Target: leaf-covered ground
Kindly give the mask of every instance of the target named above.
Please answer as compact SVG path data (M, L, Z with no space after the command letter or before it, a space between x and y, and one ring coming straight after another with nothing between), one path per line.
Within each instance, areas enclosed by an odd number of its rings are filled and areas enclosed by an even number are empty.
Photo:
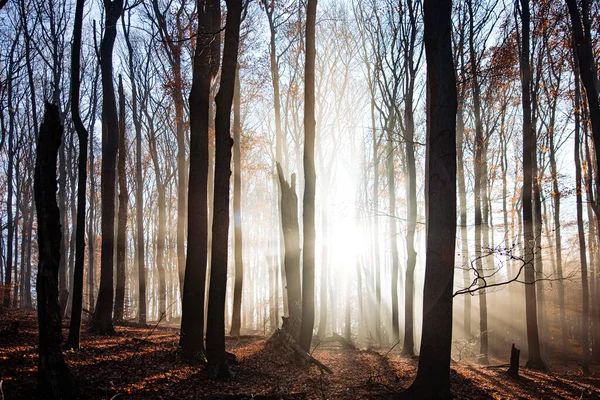
M228 381L212 380L202 366L188 366L177 351L178 329L163 327L117 327L118 337L102 337L82 333L82 348L78 351L66 351L65 357L80 386L82 399L186 399L251 398L255 396L274 396L271 398L326 399L354 399L387 398L389 394L407 387L416 374L416 360L404 359L392 352L345 350L337 342L326 341L319 344L313 355L333 370L334 374L322 373L317 367L298 365L290 355L266 345L266 337L246 336L227 339L228 350L237 355L238 364L232 367L237 377ZM452 389L456 399L600 399L600 366L592 364L591 375L584 376L576 365L550 365L551 372L545 373L521 369L522 378L516 381L508 378L505 372L506 367L483 367L461 361L452 367ZM20 323L18 334L0 335L0 373L6 400L35 398L37 363L37 337L36 316L34 312L12 312L0 317L0 330L7 329L14 320Z

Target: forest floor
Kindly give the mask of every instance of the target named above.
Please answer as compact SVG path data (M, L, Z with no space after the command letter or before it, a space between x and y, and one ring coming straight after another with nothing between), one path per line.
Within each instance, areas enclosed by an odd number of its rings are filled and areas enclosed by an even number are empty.
M382 399L409 386L416 373L417 360L403 358L386 348L378 351L344 349L338 342L322 341L313 352L313 356L331 368L334 373L328 374L313 366L298 365L292 358L269 346L265 346L267 337L249 335L227 339L227 349L237 356L237 364L231 368L237 375L229 381L213 380L202 366L190 366L184 363L178 350L178 329L158 326L143 327L117 326L118 335L113 337L94 336L83 331L80 351L64 351L65 357L80 387L81 399L247 399L251 398L316 399ZM577 364L561 365L550 364L550 372L539 372L521 368L521 379L513 380L508 378L505 365L484 367L468 362L453 363L451 375L452 391L456 399L600 399L600 365L592 365L590 375L582 374ZM0 331L8 328L15 321L20 322L18 334L1 335L0 340L0 375L6 400L35 398L37 363L37 326L35 312L12 312L0 317Z

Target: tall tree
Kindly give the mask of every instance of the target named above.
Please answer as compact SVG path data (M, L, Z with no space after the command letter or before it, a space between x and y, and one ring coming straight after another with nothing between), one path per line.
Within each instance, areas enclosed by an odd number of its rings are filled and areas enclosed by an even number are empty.
M479 80L478 55L475 48L474 40L475 38L474 27L476 23L473 8L472 0L468 0L469 24L469 36L468 34L470 57L470 66L472 77L472 90L475 126L474 194L475 196L475 214L474 218L475 228L475 238L476 268L479 276L484 277L482 258L482 238L486 239L482 226L488 223L482 219L482 201L485 205L485 199L482 199L482 183L484 163L486 163L485 150L486 146L484 142L482 121L481 114L481 104ZM480 290L479 297L480 347L480 354L484 357L480 360L484 364L488 363L487 297L484 290ZM485 286L485 282L482 278L478 283L481 287Z
M83 12L85 0L77 0L76 6L71 57L71 113L73 121L79 140L79 153L77 199L76 247L72 299L71 317L67 346L74 349L79 349L81 317L83 296L83 284L85 249L85 228L86 200L87 162L88 133L81 119L79 103L80 99L80 65L81 43Z
M241 138L240 106L241 100L239 72L239 64L236 70L235 85L233 103L234 112L233 125L233 138L234 142L233 153L234 182L233 193L234 236L234 254L235 274L232 315L231 332L231 336L239 336L241 325L241 310L243 279L243 251L241 215Z
M590 0L581 0L582 9L580 13L577 0L566 0L570 17L579 65L579 72L586 94L592 128L594 145L596 152L600 147L600 104L597 69L595 64L595 60L592 40L592 25L589 14L590 10ZM596 172L600 171L600 157L596 157ZM595 210L596 215L600 215L600 209L596 207Z
M423 301L423 329L417 377L407 391L403 393L404 398L435 399L450 399L450 364L452 329L452 304L454 272L456 221L456 126L457 104L456 79L453 63L451 39L451 23L452 1L424 0L424 37L427 66L427 147L426 162L427 230L425 275Z
M114 225L115 211L116 164L118 141L118 118L116 101L113 84L113 68L112 64L113 50L117 32L117 23L123 10L123 0L104 0L105 14L105 30L100 46L100 66L102 77L103 100L102 115L103 134L102 149L102 171L101 180L102 220L101 278L96 307L91 322L91 330L101 334L115 334L112 322L113 294Z
M117 322L122 322L124 317L124 307L126 287L126 256L127 248L126 243L127 213L129 198L127 187L126 160L126 121L125 98L121 75L119 75L118 84L119 108L119 124L118 153L117 170L119 190L118 199L117 233L116 250L116 285L115 290L114 313L113 319Z
M57 105L46 104L46 112L40 130L40 135L37 147L34 187L38 226L39 259L36 290L38 302L38 320L39 332L38 389L41 397L49 399L68 399L76 397L76 389L74 380L63 357L61 348L62 332L60 309L58 301L58 274L62 233L56 196L57 188L57 154L64 134Z
M300 347L307 353L310 349L314 325L314 275L315 253L315 197L316 177L314 161L314 151L316 127L315 116L315 33L317 0L308 0L307 4L306 25L305 87L304 122L305 135L304 150L304 168L305 184L303 200L303 266L302 275L303 279L302 290L302 317L299 340Z
M142 153L142 125L140 119L140 112L138 106L138 93L134 70L134 51L130 36L131 22L131 9L129 9L127 27L124 18L122 20L124 35L128 51L128 69L131 86L131 101L132 117L135 130L135 141L136 145L135 168L136 183L135 188L136 210L136 240L135 253L138 266L138 286L139 308L138 320L141 325L146 325L146 319L147 309L146 302L146 278L144 234L144 224L143 213L144 209L143 194Z
M215 77L218 70L219 60L218 33L220 25L220 9L219 2L215 0L198 1L198 34L193 63L193 79L190 94L190 166L189 179L188 246L183 293L181 332L180 345L188 358L204 357L204 319L205 287L207 268L208 232L208 194L207 189L208 173L210 92L211 79Z
M406 236L407 252L407 263L405 285L404 337L403 354L410 357L414 355L414 278L416 262L415 236L417 221L417 185L415 151L415 140L414 103L414 92L416 77L422 54L422 46L417 43L417 38L419 31L417 19L421 5L418 1L407 0L408 18L407 31L404 35L405 72L406 76L404 121L405 131L405 151L408 176L407 182L408 204L408 220ZM417 54L418 60L414 61Z
M181 295L183 295L184 272L186 264L185 249L185 227L187 208L187 194L185 145L184 112L185 103L183 98L184 78L182 71L182 65L183 45L187 40L188 33L187 24L184 19L187 14L186 8L188 4L186 0L180 2L177 7L167 6L165 10L161 12L158 0L152 0L152 6L155 18L151 19L158 25L159 34L166 54L167 61L171 69L172 79L170 86L170 93L175 109L176 136L177 146L177 169L178 173L177 186L177 234L176 241L178 270ZM170 32L167 19L171 14L175 19L174 30Z
M228 254L229 204L231 152L233 141L230 135L231 114L238 54L240 26L242 10L242 0L227 0L227 13L222 64L219 91L215 99L216 106L215 127L215 140L216 144L215 155L214 212L212 231L211 267L208 312L206 344L208 364L217 367L219 377L229 377L230 373L225 356L225 306Z
M581 143L581 123L579 111L581 106L579 80L576 73L575 83L574 114L575 120L574 153L576 188L576 208L579 246L579 253L581 269L582 297L581 345L583 354L583 363L582 368L585 373L589 373L589 362L590 354L589 350L590 346L589 339L589 292L586 247L583 217L583 207L582 200L583 192L580 151ZM579 67L577 52L574 52L574 58L575 72L577 72Z
M533 153L537 149L534 145L534 133L532 127L531 91L530 44L530 9L529 0L520 0L520 13L522 25L521 30L521 52L520 57L523 121L523 184L522 197L524 260L525 264L524 268L525 290L528 355L527 367L541 369L545 366L541 356L537 319L537 308L534 263L534 244L532 195Z

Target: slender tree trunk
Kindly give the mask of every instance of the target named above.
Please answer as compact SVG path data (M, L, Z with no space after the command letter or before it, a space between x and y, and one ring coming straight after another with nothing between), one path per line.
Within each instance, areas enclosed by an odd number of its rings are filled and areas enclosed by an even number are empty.
M239 73L239 64L236 71L235 85L233 103L234 108L233 133L234 146L233 151L234 178L233 199L234 227L234 252L235 274L231 330L230 335L239 337L241 325L241 307L244 269L243 268L243 248L241 218L241 146L240 105L241 99Z
M102 76L103 97L102 120L103 130L101 187L102 205L102 224L101 279L97 302L91 325L91 330L103 334L115 334L112 322L113 298L113 268L114 246L114 232L116 173L116 163L119 134L117 108L113 85L112 54L117 31L116 30L117 22L121 15L123 7L123 0L105 0L105 31L100 47L100 64Z
M403 395L406 399L450 399L450 363L452 328L452 301L454 273L456 222L456 124L457 104L456 79L453 64L451 40L451 0L438 1L424 0L424 36L427 64L427 152L426 156L427 248L423 302L423 329L417 377L411 386Z
M468 0L469 20L469 35L470 65L472 77L472 82L473 102L475 121L475 161L474 184L475 206L475 244L476 266L477 272L480 276L484 276L482 246L483 248L482 238L486 237L486 230L481 227L487 224L482 215L482 204L487 199L482 199L482 181L486 159L484 154L486 146L484 141L481 114L480 88L478 80L478 58L475 50L474 39L474 27L475 23L472 4L472 0ZM481 357L480 361L483 365L488 363L488 338L487 315L487 297L485 289L479 291L479 315L480 353ZM478 278L478 284L480 288L485 287L485 280Z
M394 162L394 146L393 142L394 138L391 132L393 132L395 123L391 123L387 130L387 157L386 161L388 193L388 211L390 215L389 220L389 244L391 252L391 279L392 323L392 339L393 343L399 342L400 328L398 312L399 305L398 292L399 268L399 262L397 242L396 207L396 196ZM391 120L395 122L395 115Z
M532 126L531 94L530 90L531 80L531 72L529 59L530 53L530 15L529 0L520 0L522 28L521 33L521 52L520 58L522 93L523 121L523 177L522 210L523 218L524 268L528 356L527 367L537 369L544 369L545 365L541 357L537 318L537 305L535 281L534 256L534 241L532 191L533 153L535 151L534 140L534 134Z
M302 320L299 339L299 345L304 351L309 352L312 339L314 324L314 275L315 253L315 195L316 179L314 161L315 123L315 33L317 0L308 0L307 6L306 25L305 85L304 124L305 131L304 152L304 168L305 184L303 200L303 270L302 301Z
M416 169L414 134L414 119L412 107L412 88L407 96L406 103L405 119L406 129L406 161L408 178L407 183L408 220L406 237L407 255L407 264L405 284L405 314L403 355L409 357L414 356L414 276L416 263L415 236L417 221L417 192Z
M88 269L87 273L88 285L88 305L90 312L94 312L94 302L95 298L94 294L95 278L96 232L95 226L96 206L95 160L94 145L94 132L95 118L97 103L97 93L98 69L96 69L92 92L91 118L89 148L90 146L89 165L90 193L89 208L88 237Z
M209 165L208 160L209 153L210 95L211 77L214 76L211 63L218 62L219 54L213 51L210 43L216 41L216 36L203 33L196 44L193 68L193 80L190 95L190 148L189 199L190 209L188 215L188 249L183 290L182 316L180 345L188 358L203 357L204 349L205 289L207 269L208 235L208 200L207 185ZM198 32L217 32L219 25L214 22L215 15L221 15L218 2L211 0L202 3L198 13Z
M138 98L137 83L135 78L133 58L134 52L132 44L130 40L130 23L127 27L125 23L125 18L123 18L122 23L125 39L128 51L128 66L131 88L132 102L131 100L132 117L136 134L136 159L135 163L136 189L135 195L136 199L136 226L137 230L136 235L135 257L138 264L138 279L139 315L138 322L142 325L146 325L147 316L146 293L146 271L145 260L144 229L143 210L144 212L143 189L142 158L142 129L140 117L140 111L138 108Z
M58 274L62 236L59 211L56 200L57 182L56 178L57 162L57 155L63 135L63 131L57 106L47 104L43 123L40 129L40 137L38 142L34 186L37 213L39 260L36 290L38 302L38 321L39 331L38 390L41 397L49 399L68 399L76 397L76 389L74 380L64 360L61 349L62 337L61 315L58 300Z
M576 198L577 220L579 247L579 253L581 269L582 297L581 343L583 355L583 372L589 373L589 292L585 235L583 224L582 197L582 190L583 192L581 171L580 148L581 143L580 132L580 121L578 111L575 111L575 139L574 152L576 183ZM579 110L580 102L580 97L579 82L577 78L575 81L575 98L576 110ZM576 54L575 63L577 70L578 62Z
M75 14L71 60L71 113L73 121L79 140L79 152L77 198L76 247L71 315L69 334L67 341L67 346L73 349L78 349L80 342L80 333L83 292L84 262L85 254L85 218L86 196L87 164L88 133L81 119L79 106L80 94L80 63L82 23L85 0L77 0Z
M554 206L554 234L556 257L556 270L558 282L558 303L560 315L561 335L561 349L563 356L567 356L567 333L565 307L565 284L563 280L562 253L562 241L560 217L561 194L558 183L558 178L556 158L556 150L554 142L554 130L549 131L550 151L550 161L552 180L552 185L553 191L552 195Z
M209 364L218 368L218 376L229 378L230 374L225 357L225 301L227 277L229 210L229 203L231 150L233 143L230 133L230 117L234 92L235 75L237 66L237 61L242 4L242 0L227 0L227 12L224 47L219 91L215 99L216 104L215 131L216 140L215 163L214 219L212 229L211 273L210 280L208 316L207 324L206 353Z
M16 39L11 48L9 60L8 76L10 77L7 84L7 105L9 117L8 142L7 190L7 232L6 259L4 279L3 305L5 309L10 306L11 294L13 257L13 204L13 186L14 152L15 111L13 103L14 89L13 78L14 70L16 66L13 57L15 50L17 41Z
M124 95L121 75L119 75L118 91L119 95L119 132L118 155L118 173L119 193L118 198L119 202L118 215L117 238L116 250L117 254L116 277L116 284L114 310L114 320L118 323L122 322L124 317L124 306L126 279L126 243L127 211L129 199L127 188L126 165L126 128L125 99Z

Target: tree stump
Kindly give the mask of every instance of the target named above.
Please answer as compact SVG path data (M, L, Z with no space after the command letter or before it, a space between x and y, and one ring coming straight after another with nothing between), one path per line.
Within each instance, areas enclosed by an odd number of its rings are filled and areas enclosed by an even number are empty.
M513 378L518 378L519 376L518 369L519 371L519 366L520 350L515 347L514 342L511 349L510 364L508 371L507 371L509 375Z

